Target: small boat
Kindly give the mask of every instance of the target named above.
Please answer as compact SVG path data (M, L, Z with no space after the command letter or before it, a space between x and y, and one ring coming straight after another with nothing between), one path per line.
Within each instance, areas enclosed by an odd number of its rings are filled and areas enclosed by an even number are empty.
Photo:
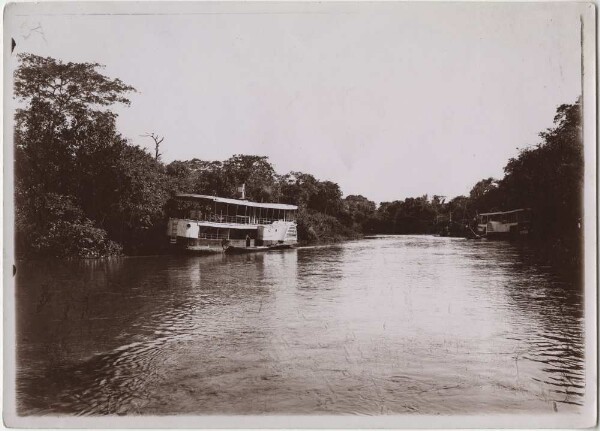
M276 244L278 245L264 246L251 246L247 247L235 246L230 246L225 249L225 253L232 254L240 254L258 252L264 252L269 251L290 249L293 248L291 244Z
M207 246L197 245L196 246L192 245L193 246L187 246L185 250L186 252L190 254L201 255L206 255L222 253L223 250L216 247L211 247Z

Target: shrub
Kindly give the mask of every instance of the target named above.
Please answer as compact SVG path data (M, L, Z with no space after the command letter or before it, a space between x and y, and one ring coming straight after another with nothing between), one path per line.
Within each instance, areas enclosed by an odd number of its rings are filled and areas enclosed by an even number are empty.
M30 212L17 224L17 251L19 255L36 256L70 257L93 258L120 254L122 250L120 245L108 239L106 231L95 226L92 221L84 217L82 211L75 203L72 197L55 194L44 194L31 199Z
M314 242L321 241L323 242L338 241L346 239L356 238L360 235L355 231L348 227L343 225L337 218L318 212L314 212L306 210L302 210L298 212L298 237L300 241L309 241Z

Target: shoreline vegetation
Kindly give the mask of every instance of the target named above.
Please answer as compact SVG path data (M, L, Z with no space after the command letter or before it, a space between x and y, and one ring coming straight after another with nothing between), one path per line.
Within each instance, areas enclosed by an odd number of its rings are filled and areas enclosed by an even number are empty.
M539 144L520 149L518 155L506 162L503 179L487 178L477 182L467 196L457 196L447 201L444 196L426 195L377 204L362 195L344 195L338 184L301 172L277 173L267 157L256 155L235 155L224 161L187 160L164 163L160 158L161 140L152 132L157 147L154 154L130 142L117 131L116 114L109 109L116 104L130 105L127 95L135 91L134 87L103 75L98 63L72 63L30 54L19 54L19 65L14 76L14 90L20 106L15 115L15 240L17 257L92 258L123 254L132 255L163 253L167 247L166 225L175 193L194 193L237 198L237 188L245 183L247 199L261 202L279 202L298 205L298 236L301 244L331 243L376 234L434 234L443 232L451 236L460 236L477 213L531 207L534 226L530 242L540 250L540 258L553 264L578 269L582 267L583 196L583 148L581 124L581 99L558 107L551 128L541 132Z

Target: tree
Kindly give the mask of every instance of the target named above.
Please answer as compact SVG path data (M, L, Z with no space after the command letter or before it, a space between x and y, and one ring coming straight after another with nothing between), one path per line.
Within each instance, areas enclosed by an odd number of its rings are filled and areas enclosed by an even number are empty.
M437 221L437 216L442 210L440 200L435 198L430 202L428 195L424 195L414 198L407 198L403 201L383 202L378 208L375 219L377 223L379 231L387 233L408 234L416 234L429 233L433 232Z
M352 227L360 231L370 230L371 231L375 229L377 224L375 219L376 209L376 203L361 195L349 195L343 200L344 206L344 210L348 215Z
M176 160L166 165L166 173L170 182L170 189L176 193L192 193L194 190L195 176L193 170L188 161L182 161Z
M491 177L478 181L471 190L469 196L472 206L479 212L500 210L502 206L502 197L498 191L499 181L494 178Z
M96 250L92 254L108 253L116 248L100 246L107 241L106 230L112 239L123 241L132 236L124 234L123 227L148 228L148 220L155 220L159 212L157 203L163 200L164 181L161 177L162 167L141 149L129 145L116 129L116 115L108 109L116 103L131 104L126 94L136 90L117 79L110 79L97 71L104 66L94 63L64 63L59 60L27 54L19 54L20 63L15 73L15 96L21 104L15 115L15 203L18 219L16 227L18 238L27 238L25 249L35 248L45 236L43 226L50 230L48 223L53 223L54 240L66 239L62 230L77 232L85 237L70 242L73 246L68 252L74 254L84 254L83 249ZM57 206L52 202L68 202L68 206L81 212L78 217L67 220L42 219L34 214L39 211L48 214ZM39 246L38 251L53 249ZM126 180L135 174L138 180Z
M470 192L470 199L477 200L483 198L487 194L498 187L498 180L491 177L478 181L472 188Z
M223 163L218 161L205 161L194 158L195 159L184 161L175 161L169 164L166 169L168 175L173 182L172 186L176 192L183 193L193 193L229 197L235 196L230 185L231 181L227 178L223 168Z
M308 203L309 208L329 215L336 216L339 214L342 208L342 201L341 203L342 193L338 184L330 181L320 181L317 183L316 192L311 197Z
M83 212L76 204L71 197L51 193L44 195L40 195L32 199L31 205L28 209L34 216L24 219L32 224L26 229L20 229L17 233L17 243L25 243L28 255L63 257L75 256L85 258L91 258L120 253L122 247L107 238L106 231L95 226L93 222L84 216Z
M245 183L246 195L247 199L254 200L260 202L279 201L279 192L275 170L266 156L244 155L235 155L223 162L223 172L227 181L228 195L232 197L237 196L237 189Z
M540 133L541 142L535 146L522 149L516 158L511 158L504 169L505 176L499 185L509 207L527 207L533 209L538 236L565 235L576 238L583 212L583 186L584 164L581 118L581 98L573 104L564 104L558 107L554 122L554 127Z
M160 148L160 144L164 141L164 137L159 137L157 134L153 133L149 133L151 134L146 133L146 134L140 136L145 137L149 137L154 141L155 147L155 160L158 161L160 156L163 155L159 153Z
M166 223L164 208L170 196L167 178L162 166L158 161L140 147L129 145L123 145L118 158L114 160L113 177L113 194L104 217L105 225L111 236L121 242L128 250L137 249L157 240L164 240L164 227Z
M471 200L467 197L462 195L453 198L446 204L446 209L450 215L451 212L453 221L458 222L467 221L472 218L474 214L472 214L470 204L471 206Z
M116 115L105 108L115 103L131 104L124 94L134 91L133 87L123 84L119 79L109 79L95 70L103 66L96 63L64 63L49 57L45 58L30 54L19 54L20 64L15 73L14 89L16 98L23 104L16 112L15 140L16 150L16 164L15 168L17 187L21 186L26 188L39 185L47 192L70 193L74 178L72 177L77 151L89 141L90 131L94 130L96 137L105 141L103 145L110 145L115 133L114 126ZM103 136L98 136L103 132L108 132Z
M307 208L311 199L318 191L319 182L313 175L297 171L293 171L284 175L279 178L282 202L298 205L300 207Z

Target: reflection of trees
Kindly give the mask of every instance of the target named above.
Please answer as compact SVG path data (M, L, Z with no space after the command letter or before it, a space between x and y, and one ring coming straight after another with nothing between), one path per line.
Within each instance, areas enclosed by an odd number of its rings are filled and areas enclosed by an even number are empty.
M28 409L57 409L60 402L56 395L66 388L72 388L83 382L92 390L100 382L95 382L90 371L95 371L97 376L104 376L116 372L117 368L107 366L119 357L119 352L109 356L92 356L98 353L114 349L121 341L119 335L129 332L141 315L155 312L149 299L157 295L156 287L165 285L163 275L146 271L140 260L118 259L104 259L89 261L43 261L22 263L19 267L17 282L17 319L19 386L23 395L21 406ZM71 395L86 398L75 390ZM159 278L161 282L151 282L150 278ZM92 357L87 363L79 361Z
M162 257L68 262L25 263L19 268L18 289L18 351L20 407L23 412L110 413L135 410L144 401L146 386L160 378L164 368L160 366L169 356L174 342L191 337L232 339L241 332L238 327L215 327L223 322L233 322L246 312L254 311L270 292L263 282L266 256L218 256L204 258L188 257ZM244 334L261 330L244 326ZM265 338L257 335L253 340Z
M513 317L521 324L521 333L514 335L531 347L521 358L544 364L542 371L546 374L541 378L532 378L551 387L550 392L560 394L555 401L579 404L583 393L585 377L584 373L583 294L572 274L551 272L551 268L536 264L535 250L524 244L515 244L504 242L488 243L480 247L483 255L487 254L490 260L486 266L487 271L501 271L511 275L503 285L503 290L514 309L520 312Z

